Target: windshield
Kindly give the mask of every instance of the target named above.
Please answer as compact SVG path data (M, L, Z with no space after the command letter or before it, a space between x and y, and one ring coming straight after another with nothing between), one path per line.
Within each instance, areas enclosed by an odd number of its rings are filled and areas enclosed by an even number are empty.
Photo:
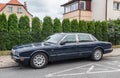
M48 43L55 43L55 44L59 42L64 36L64 34L55 34L50 36L43 42Z

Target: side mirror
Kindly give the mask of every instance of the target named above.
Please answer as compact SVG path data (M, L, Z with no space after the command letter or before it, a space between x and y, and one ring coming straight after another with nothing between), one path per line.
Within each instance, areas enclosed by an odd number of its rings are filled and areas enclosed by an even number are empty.
M65 45L67 43L65 42L61 42L60 45Z

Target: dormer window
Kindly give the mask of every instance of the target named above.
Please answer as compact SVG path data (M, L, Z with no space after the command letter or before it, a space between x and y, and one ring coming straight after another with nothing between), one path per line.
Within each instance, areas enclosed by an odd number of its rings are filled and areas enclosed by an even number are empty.
M18 7L17 11L18 13L22 13L22 8L20 7Z
M8 12L13 12L13 7L8 7Z

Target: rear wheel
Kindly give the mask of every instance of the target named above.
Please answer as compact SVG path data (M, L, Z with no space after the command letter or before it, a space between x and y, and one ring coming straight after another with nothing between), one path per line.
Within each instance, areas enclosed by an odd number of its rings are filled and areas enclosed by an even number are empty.
M103 51L100 49L96 49L93 53L91 57L93 59L91 60L97 61L101 60L103 56Z
M46 66L48 62L48 58L46 54L42 53L37 53L35 54L31 57L30 64L33 68L39 68L37 69L42 68Z

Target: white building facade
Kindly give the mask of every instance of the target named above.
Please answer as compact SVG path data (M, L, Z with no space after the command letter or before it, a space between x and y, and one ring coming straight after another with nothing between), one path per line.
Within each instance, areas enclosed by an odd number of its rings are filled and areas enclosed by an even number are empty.
M91 20L100 20L100 21L112 19L117 19L119 18L120 20L120 0L68 0L68 2L62 5L64 8L64 13L63 17L65 18L69 18L70 20L74 19L81 20L88 20L86 21ZM79 4L75 6L78 6L78 9L77 7L74 11L72 5L75 3ZM68 8L65 7L70 7L67 9ZM81 8L84 7L84 9ZM82 6L81 4L82 1ZM68 12L66 11L68 10Z

